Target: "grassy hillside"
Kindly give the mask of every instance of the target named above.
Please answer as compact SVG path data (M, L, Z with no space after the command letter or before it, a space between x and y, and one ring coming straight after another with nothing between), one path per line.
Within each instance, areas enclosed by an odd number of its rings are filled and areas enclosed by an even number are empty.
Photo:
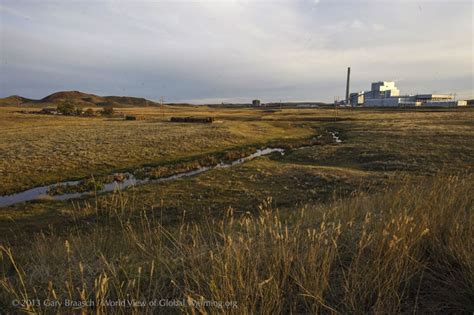
M33 100L22 97L20 96L14 95L12 96L7 97L3 98L0 98L0 106L19 106L23 104L32 102Z
M129 106L138 106L142 107L147 106L155 106L159 105L158 103L142 98L119 96L99 96L92 94L85 93L77 91L60 91L62 92L57 92L38 100L29 99L18 96L12 96L0 99L0 106L56 106L59 104L66 102L70 103L77 107L106 106L120 107Z

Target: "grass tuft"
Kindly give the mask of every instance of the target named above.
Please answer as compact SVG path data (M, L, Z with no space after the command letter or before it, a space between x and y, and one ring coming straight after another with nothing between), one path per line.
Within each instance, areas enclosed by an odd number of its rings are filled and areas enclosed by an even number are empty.
M207 218L190 224L184 220L178 226L163 226L159 215L151 211L133 209L133 201L119 193L112 196L108 207L99 209L91 206L84 210L102 224L92 223L88 229L83 227L60 233L51 232L37 234L31 243L13 248L5 244L0 247L0 306L6 312L54 313L73 310L63 305L46 306L35 302L13 307L12 300L25 301L68 300L77 302L75 310L92 311L100 313L153 313L161 310L146 303L158 299L184 301L184 305L176 305L165 310L170 312L251 314L258 313L349 313L474 312L474 222L472 193L474 184L472 174L462 174L457 176L438 176L417 182L407 180L401 185L376 194L355 193L352 198L327 204L308 205L286 214L274 208L271 198L263 202L255 213L248 212L237 214L230 208L222 219ZM115 301L126 301L123 308L106 304Z

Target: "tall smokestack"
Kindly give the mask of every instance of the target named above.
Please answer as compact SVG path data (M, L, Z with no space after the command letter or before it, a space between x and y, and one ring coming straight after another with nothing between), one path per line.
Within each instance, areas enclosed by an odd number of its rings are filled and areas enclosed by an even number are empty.
M350 82L350 67L348 67L347 71L347 75L346 92L346 105L350 104L349 96Z

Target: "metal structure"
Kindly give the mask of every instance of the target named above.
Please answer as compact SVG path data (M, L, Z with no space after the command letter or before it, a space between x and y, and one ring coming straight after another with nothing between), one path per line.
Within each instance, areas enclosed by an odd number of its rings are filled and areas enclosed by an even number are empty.
M348 67L347 70L347 74L346 91L345 104L348 105L350 104L349 92L350 86L350 67Z

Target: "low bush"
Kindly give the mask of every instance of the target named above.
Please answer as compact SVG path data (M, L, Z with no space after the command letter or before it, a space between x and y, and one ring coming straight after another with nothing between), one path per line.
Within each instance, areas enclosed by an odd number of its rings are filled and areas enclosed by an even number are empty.
M64 102L57 106L57 111L63 115L67 115L68 116L76 114L77 111L74 105L68 102Z
M103 107L103 109L100 113L102 114L100 115L107 116L112 116L114 113L114 108L110 106L106 106L108 107Z

